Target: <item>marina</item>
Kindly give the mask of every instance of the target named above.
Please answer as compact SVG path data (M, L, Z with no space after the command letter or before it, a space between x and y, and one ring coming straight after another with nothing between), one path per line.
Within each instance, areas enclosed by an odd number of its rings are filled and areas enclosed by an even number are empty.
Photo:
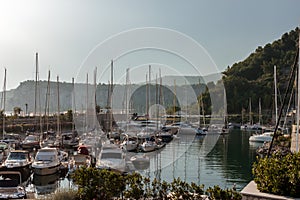
M243 132L239 130L232 130L229 134L223 135L216 134L199 136L190 134L178 134L177 138L173 140L157 151L148 152L126 152L126 170L128 173L136 171L151 179L155 178L169 182L172 182L174 178L179 178L184 181L191 183L202 184L207 188L211 186L218 185L222 188L235 188L240 191L252 180L251 169L256 157L256 152L257 146L252 147L248 140L252 133L248 132ZM75 163L74 151L69 153L69 161L64 163L69 169L64 169L57 173L42 176L33 173L26 182L26 191L32 194L36 198L46 196L56 192L77 187L68 176L68 170L71 172L71 166L66 163ZM79 160L77 166L84 164L87 160L88 155L83 155L83 160L79 165ZM143 162L133 164L133 157ZM208 147L213 144L212 148Z

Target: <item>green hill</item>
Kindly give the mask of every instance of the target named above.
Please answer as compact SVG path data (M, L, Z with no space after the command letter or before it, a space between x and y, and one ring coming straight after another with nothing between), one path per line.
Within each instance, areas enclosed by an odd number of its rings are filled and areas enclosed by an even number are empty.
M278 100L279 107L280 105L281 99L285 92L287 85L290 72L293 65L296 59L296 54L297 50L299 29L297 28L287 33L283 34L281 38L275 41L271 44L267 44L263 47L260 46L243 61L234 64L223 72L224 76L223 79L226 90L228 109L228 113L234 114L241 113L242 110L249 112L249 98L251 98L252 104L252 112L258 113L259 98L261 99L262 111L265 116L270 116L274 107L274 65L277 69L276 74L277 74Z

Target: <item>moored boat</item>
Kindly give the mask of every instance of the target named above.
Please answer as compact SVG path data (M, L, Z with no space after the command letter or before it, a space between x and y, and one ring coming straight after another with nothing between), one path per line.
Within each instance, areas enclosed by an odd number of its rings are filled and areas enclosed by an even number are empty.
M27 198L27 194L25 188L26 187L22 185L21 173L16 171L1 171L0 174L0 198L3 199L25 199Z
M33 163L32 164L33 173L39 175L48 175L56 173L60 170L61 161L59 160L62 158L60 158L58 150L56 148L52 148L46 147L45 148L39 149L37 153Z
M104 144L97 159L96 166L99 169L104 169L115 170L119 172L125 172L126 168L125 154L123 150L117 146L113 144Z
M265 132L261 134L256 134L249 137L249 142L270 142L272 140L274 132Z
M2 171L18 171L21 173L22 177L22 182L28 179L31 174L31 167L32 161L29 152L26 150L11 150L8 156L2 165L2 166L0 169Z
M39 137L35 135L28 135L21 143L20 145L22 149L38 149L40 148L40 144Z

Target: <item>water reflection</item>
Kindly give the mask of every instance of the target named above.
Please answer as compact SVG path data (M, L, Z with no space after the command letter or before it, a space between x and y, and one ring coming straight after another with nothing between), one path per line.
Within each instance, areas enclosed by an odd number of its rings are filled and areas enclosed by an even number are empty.
M251 168L256 156L254 148L250 148L248 140L250 135L249 133L243 133L239 131L236 131L224 136L214 136L210 138L204 137L194 137L193 142L189 143L182 139L170 142L160 154L155 154L151 159L150 171L143 173L151 178L157 177L156 178L170 182L175 178L179 177L183 180L189 182L194 182L199 184L203 184L207 187L215 185L218 185L223 188L231 188L235 183L237 189L240 190L252 179ZM208 155L203 154L204 145L206 145L208 140L217 140L216 143ZM157 163L161 163L161 166L166 166L161 168Z
M58 180L59 182L60 174L58 173L49 175L42 176L33 174L33 177L32 182L34 185L35 189L35 193L38 195L43 195L50 194L55 192L59 185Z

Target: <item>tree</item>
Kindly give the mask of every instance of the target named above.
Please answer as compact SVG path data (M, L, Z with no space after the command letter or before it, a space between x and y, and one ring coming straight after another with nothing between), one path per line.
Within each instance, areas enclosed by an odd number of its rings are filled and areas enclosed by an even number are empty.
M98 105L97 104L95 109L97 114L99 114L101 110L101 107Z
M16 116L20 115L20 114L22 110L20 107L14 107L13 109L15 117Z
M66 114L66 117L67 121L73 121L73 111L70 109L69 109Z
M176 106L174 107L175 106L170 106L166 111L167 114L172 115L176 114L177 112L181 111L181 107Z

